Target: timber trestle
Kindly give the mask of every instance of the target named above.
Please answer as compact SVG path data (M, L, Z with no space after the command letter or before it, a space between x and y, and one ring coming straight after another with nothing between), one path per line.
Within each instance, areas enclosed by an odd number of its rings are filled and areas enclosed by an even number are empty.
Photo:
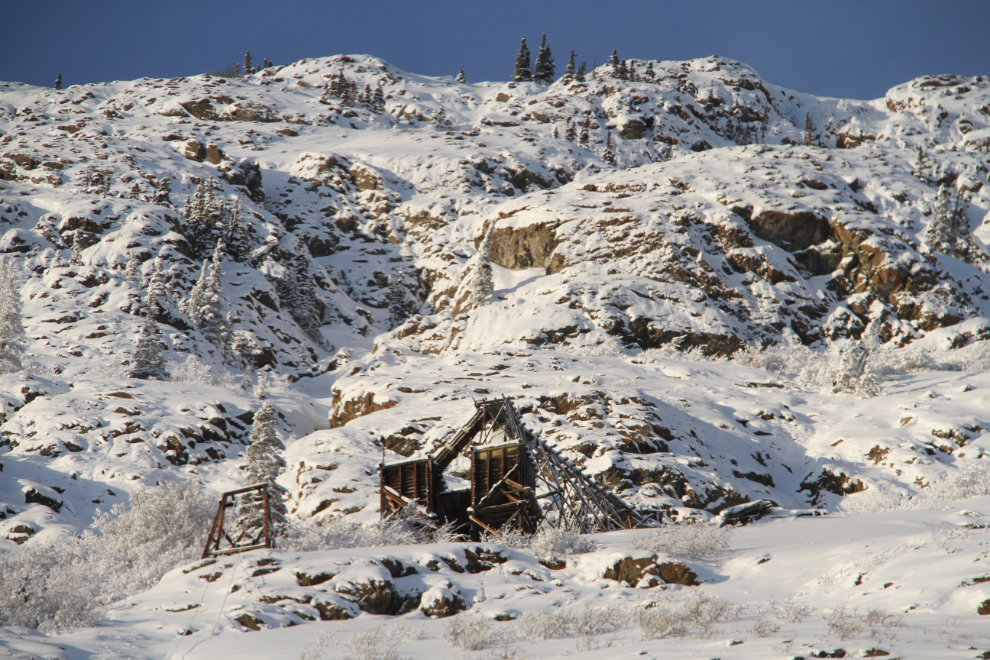
M533 534L543 520L548 525L584 532L607 531L654 525L656 521L634 509L586 475L581 467L565 458L523 426L510 400L504 398L477 402L475 412L469 420L435 456L379 466L382 517L388 517L403 507L414 504L424 509L432 524L452 523L455 529L476 538L484 533L497 534L501 528L513 528L525 534ZM447 490L443 475L456 457L466 450L477 439L476 446L469 448L471 489Z

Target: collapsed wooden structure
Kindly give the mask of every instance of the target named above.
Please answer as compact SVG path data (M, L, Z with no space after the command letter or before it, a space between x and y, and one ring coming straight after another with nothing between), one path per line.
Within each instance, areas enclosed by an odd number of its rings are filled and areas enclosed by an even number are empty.
M201 558L205 559L263 548L275 548L274 531L272 527L268 488L268 484L263 483L223 493ZM231 537L224 528L227 508L235 508L237 497L251 492L258 492L263 499L263 526L256 535L252 537L243 532L235 538Z
M513 528L527 534L533 533L541 523L588 533L653 525L654 521L634 509L586 475L579 466L564 457L523 426L510 400L504 398L477 402L473 416L435 456L379 466L382 517L387 517L404 507L415 503L439 524L452 523L455 528L476 537L485 532L496 534L503 528ZM448 490L443 475L456 457L468 449L471 463L469 474L471 485L470 489Z

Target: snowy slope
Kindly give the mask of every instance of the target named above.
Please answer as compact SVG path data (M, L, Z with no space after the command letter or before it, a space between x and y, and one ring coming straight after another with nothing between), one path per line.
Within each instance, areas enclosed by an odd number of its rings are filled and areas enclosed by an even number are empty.
M621 653L683 652L686 657L793 657L819 650L882 648L913 657L965 657L986 588L943 554L960 552L985 563L985 530L960 531L986 502L955 503L944 511L837 517L845 503L911 495L986 458L988 294L990 79L941 76L915 79L870 102L821 98L773 86L744 64L714 57L684 62L630 62L635 80L618 80L605 65L580 82L470 84L406 73L370 55L308 59L236 79L201 76L74 86L60 91L0 82L0 252L24 266L25 372L0 377L0 552L82 531L104 509L155 483L190 479L217 493L243 484L244 446L258 401L249 391L261 378L272 384L288 466L281 478L292 517L307 521L378 519L377 464L433 454L472 412L472 398L511 396L529 427L635 506L704 519L736 503L766 498L789 510L820 508L832 517L767 521L738 531L729 555L692 565L705 586L669 588L676 598L701 589L751 607L709 637L642 643L630 624L618 631ZM291 574L352 561L362 576L323 586L351 616L360 613L336 585L391 573L373 559L391 555L410 565L473 548L410 547L275 555L280 573L237 576L240 592L208 591L201 612L216 628L197 622L187 657L235 644L251 654L288 643L296 654L317 639L319 623L294 636L275 628L322 618ZM462 574L449 567L397 578L401 593L459 594L479 613L550 611L565 601L644 603L654 592L604 580L608 562L633 551L619 534L557 575L520 550L496 570ZM152 591L114 607L111 630L81 631L52 641L31 631L0 630L0 643L13 654L71 657L167 656L200 585L223 585L177 569ZM215 347L179 308L212 252L183 215L188 196L212 178L217 199L239 204L248 250L225 258L222 296L238 349ZM888 375L871 399L834 389L790 362L768 370L722 359L752 346L846 346L857 339L902 349L912 366ZM127 379L156 256L164 262L169 294L159 320L176 379L165 383ZM926 238L939 184L958 194L979 252L968 263L933 252ZM823 630L822 618L844 603L908 613L896 640L862 631L854 646ZM458 287L489 228L496 294L473 310L458 297ZM757 603L792 593L812 609L807 619L762 638L755 633ZM448 653L441 623L425 619L423 638L402 643L404 656ZM381 88L384 108L329 96L325 86L342 75L360 91ZM515 631L509 646L537 657L557 654L559 641L522 642L529 633ZM378 622L365 614L339 625L345 640ZM263 623L262 630L237 641L242 612ZM767 554L780 569L769 588L761 561ZM141 260L139 282L127 279L126 263ZM811 117L815 145L804 146L805 117ZM590 640L573 654L601 657ZM926 365L955 363L955 371L929 371ZM463 457L451 469L453 481L467 469Z

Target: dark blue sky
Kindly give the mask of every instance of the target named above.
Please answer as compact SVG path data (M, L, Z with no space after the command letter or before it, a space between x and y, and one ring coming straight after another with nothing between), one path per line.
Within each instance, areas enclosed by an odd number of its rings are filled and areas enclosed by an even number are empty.
M614 47L624 59L687 59L715 54L740 60L754 67L769 82L813 94L863 99L880 97L891 86L925 74L990 75L990 2L979 0L834 0L827 2L796 0L565 1L396 1L350 0L346 2L172 0L167 2L97 0L93 2L0 0L0 79L49 86L60 71L67 85L110 80L191 75L239 62L249 48L257 63L267 56L277 64L340 53L374 54L407 71L429 75L452 75L464 67L470 81L509 79L520 37L527 36L534 52L542 33L546 32L561 72L571 49L577 50L579 60L605 60Z

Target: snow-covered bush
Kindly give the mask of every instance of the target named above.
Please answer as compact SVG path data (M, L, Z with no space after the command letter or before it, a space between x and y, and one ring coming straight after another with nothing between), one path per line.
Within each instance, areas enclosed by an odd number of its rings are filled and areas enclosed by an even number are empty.
M400 510L388 518L368 525L350 521L345 516L319 523L294 522L287 532L285 538L280 538L278 542L282 548L297 551L307 551L335 549L452 542L460 539L449 524L434 526L424 523L416 517L417 511L414 507L410 510Z
M841 641L868 632L872 638L889 632L889 628L895 628L901 625L904 615L892 612L883 607L873 607L862 613L856 608L849 609L843 604L836 607L823 617L825 619L827 634L837 636Z
M621 628L630 619L627 607L617 605L612 606L562 607L546 612L531 612L520 619L521 630L528 636L539 639L548 639L599 635L613 632Z
M444 631L444 638L450 646L470 651L484 650L509 643L513 637L511 630L505 626L501 626L486 617L466 614L460 614L449 619Z
M174 382L183 382L234 389L246 387L246 379L242 376L237 376L224 369L218 369L206 364L195 355L190 355L183 364L173 363L169 371L169 377Z
M636 620L645 639L655 639L686 634L696 628L699 636L708 637L713 625L734 619L745 611L745 607L704 591L697 591L680 603L669 600L651 603L647 607L636 611Z
M50 543L29 543L20 549L0 556L0 622L49 630L94 625L101 619L104 606L151 587L167 572L176 566L199 556L207 529L215 510L215 502L191 482L179 482L132 493L130 510L118 503L107 512L99 512L93 525L99 534L88 531L78 538L63 538Z
M881 488L856 497L846 499L842 505L844 511L854 514L874 514L897 510L917 510L937 508L941 502L960 500L990 495L990 466L979 461L963 461L958 470L944 474L941 478L931 482L918 493L910 497L896 496Z
M381 622L377 625L354 634L349 643L344 656L344 660L399 660L403 657L397 652L403 642L411 641L422 638L422 629L401 624L387 626Z
M485 540L492 543L497 543L528 552L541 560L551 560L563 556L591 552L598 549L598 544L586 535L564 528L557 528L547 525L542 525L536 534L530 535L524 534L515 528L499 530L499 535L486 535Z
M719 556L728 550L731 533L730 528L721 528L705 524L690 524L684 523L663 526L640 535L633 542L633 547L640 549L647 549L689 559L702 559Z

